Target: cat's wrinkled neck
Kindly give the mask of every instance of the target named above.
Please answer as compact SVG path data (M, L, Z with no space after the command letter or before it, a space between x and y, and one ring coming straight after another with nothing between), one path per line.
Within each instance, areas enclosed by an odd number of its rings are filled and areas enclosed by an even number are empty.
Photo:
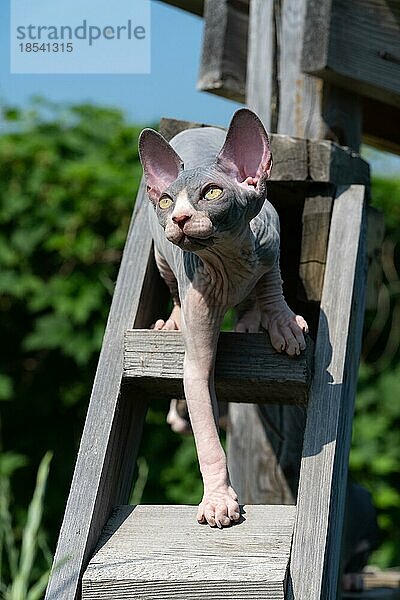
M211 246L200 250L196 253L200 260L192 284L208 297L219 303L227 306L231 306L241 301L241 296L247 294L248 283L254 276L257 257L255 252L254 237L249 226L239 233L220 240Z

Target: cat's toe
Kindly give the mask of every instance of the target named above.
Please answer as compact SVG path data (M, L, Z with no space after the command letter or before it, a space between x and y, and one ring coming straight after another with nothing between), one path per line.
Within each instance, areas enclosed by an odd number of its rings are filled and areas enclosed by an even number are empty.
M153 329L158 331L162 330L165 324L165 321L161 319L158 319L155 323Z
M296 323L304 333L308 333L309 330L308 325L304 318L300 315L296 315L295 318Z

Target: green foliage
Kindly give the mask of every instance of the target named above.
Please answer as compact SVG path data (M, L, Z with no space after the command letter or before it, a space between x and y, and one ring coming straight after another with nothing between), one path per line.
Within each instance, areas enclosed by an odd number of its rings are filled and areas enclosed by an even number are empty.
M400 179L391 179L380 177L374 177L372 181L372 188L371 192L372 200L372 204L383 211L385 215L385 222L388 233L395 233L399 234L400 216Z

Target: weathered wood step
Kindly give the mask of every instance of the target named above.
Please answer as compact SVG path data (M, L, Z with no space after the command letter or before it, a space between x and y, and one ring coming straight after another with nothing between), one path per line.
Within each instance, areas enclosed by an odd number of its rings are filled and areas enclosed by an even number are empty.
M82 588L82 600L207 600L258 600L263 597L272 600L283 600L286 570L288 564L295 514L295 506L245 506L241 522L237 525L221 530L204 525L198 525L195 518L196 506L159 506L122 506L118 507L104 529L96 550L83 577Z
M257 334L231 333L224 332L220 336L217 352L216 369L216 386L219 401L290 404L306 405L312 369L313 343L308 339L307 350L298 357L293 358L276 352L271 345L267 335L262 333ZM143 389L153 397L183 397L183 387L182 383L184 348L181 332L175 331L134 330L126 331L125 340L124 365L124 380L132 382Z

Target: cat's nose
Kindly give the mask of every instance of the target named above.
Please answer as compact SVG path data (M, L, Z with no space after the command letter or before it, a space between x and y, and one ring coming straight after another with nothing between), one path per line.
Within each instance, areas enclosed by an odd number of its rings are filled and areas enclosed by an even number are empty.
M187 221L191 219L190 215L182 214L184 215L180 215L172 216L172 221L178 225L180 229L183 229L184 226Z

